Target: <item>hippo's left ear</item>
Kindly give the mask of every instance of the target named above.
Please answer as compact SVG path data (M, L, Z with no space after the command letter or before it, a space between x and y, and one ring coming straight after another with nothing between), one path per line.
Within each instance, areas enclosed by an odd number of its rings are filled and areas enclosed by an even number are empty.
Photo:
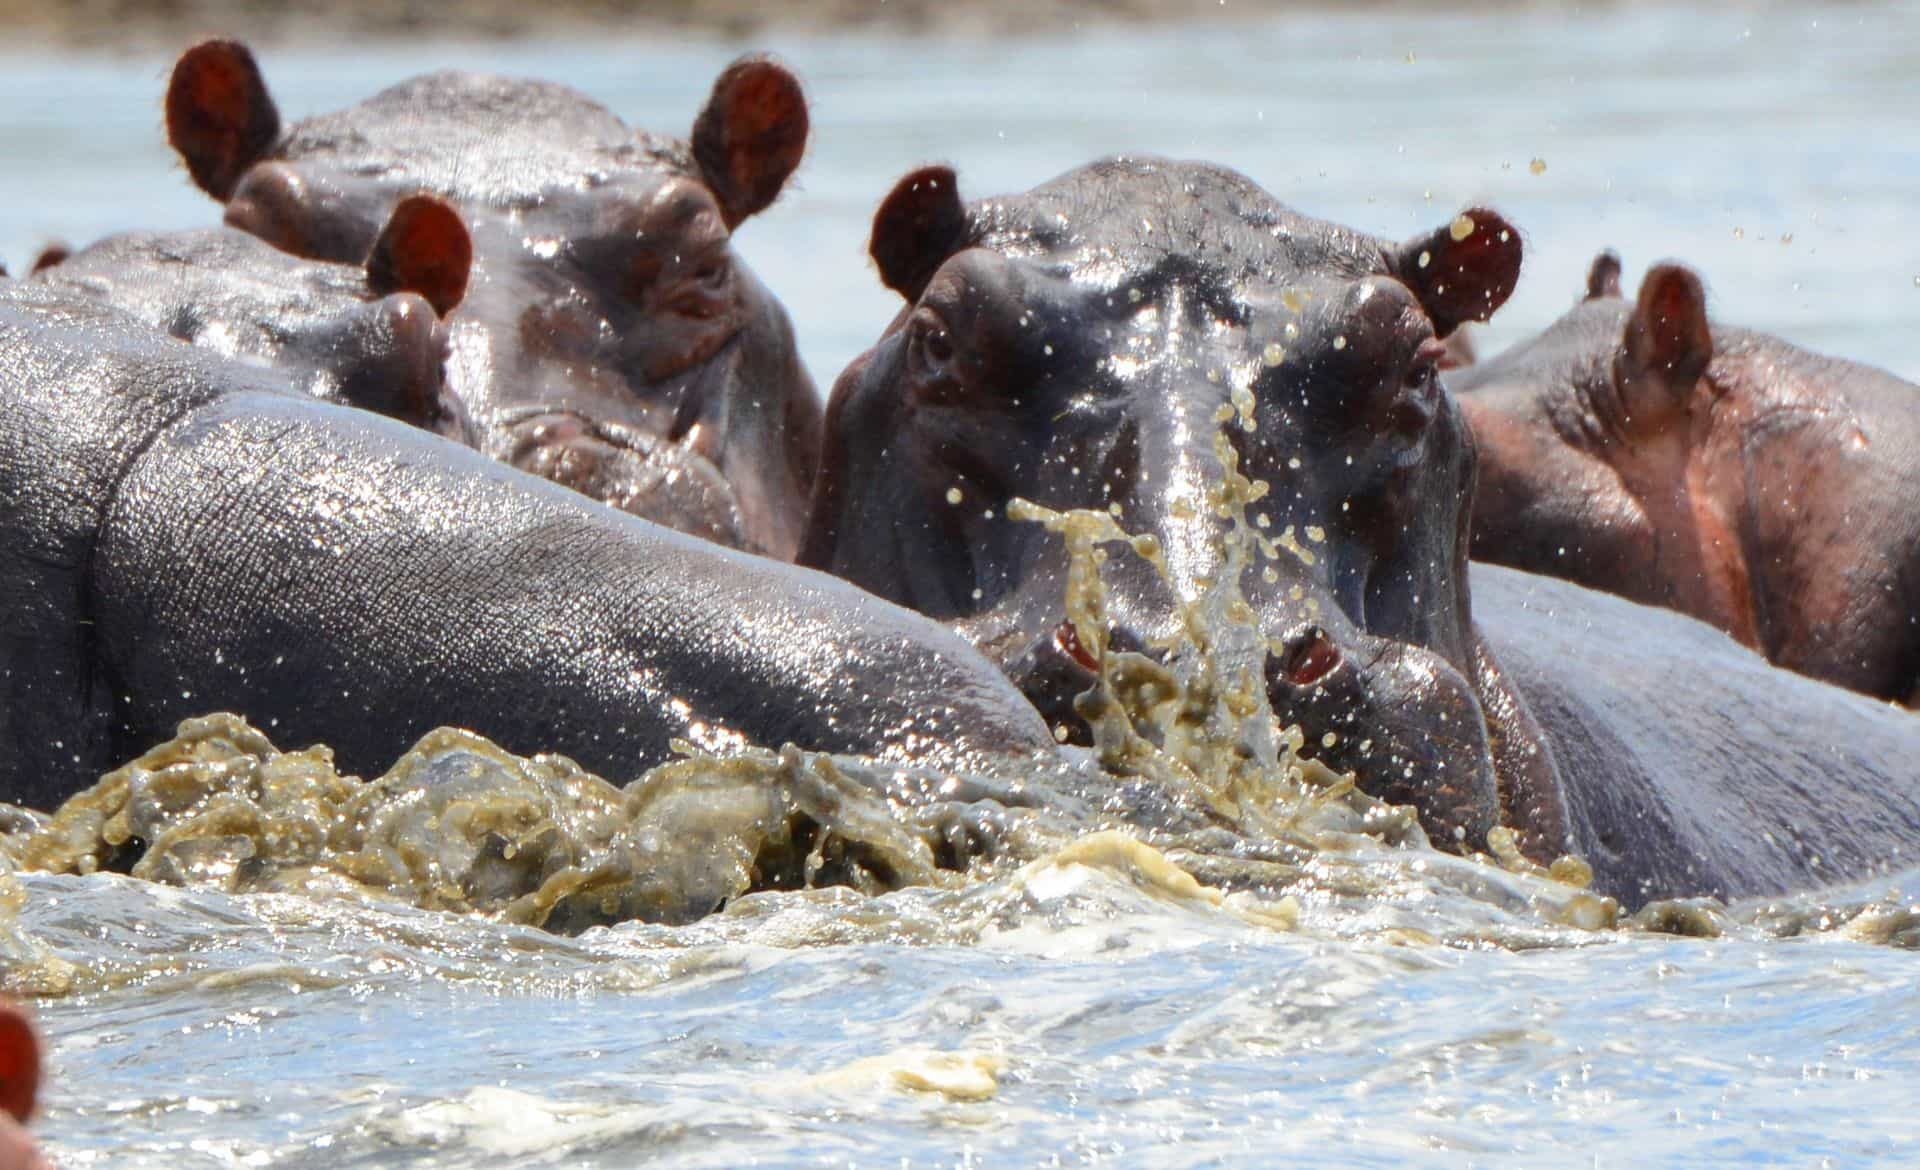
M692 150L702 177L718 199L729 230L772 203L803 157L809 131L809 114L800 83L786 68L764 57L750 56L737 60L719 76L706 105L695 122L691 137Z
M1522 244L1519 232L1495 211L1472 207L1438 230L1406 242L1388 256L1393 273L1412 289L1434 324L1437 337L1445 338L1462 323L1488 320L1509 297L1517 283L1522 261Z
M473 255L470 236L458 213L440 199L418 194L399 203L366 259L368 288L378 297L408 291L424 297L442 317L458 305L465 294Z
M911 172L898 182L876 212L868 249L886 286L900 293L909 303L917 302L930 280L946 260L968 245L969 221L957 191L957 178L952 168L935 165Z
M237 40L207 40L188 50L175 65L164 102L169 141L182 156L196 184L223 203L232 195L242 175L272 148L280 136L280 117L249 48Z

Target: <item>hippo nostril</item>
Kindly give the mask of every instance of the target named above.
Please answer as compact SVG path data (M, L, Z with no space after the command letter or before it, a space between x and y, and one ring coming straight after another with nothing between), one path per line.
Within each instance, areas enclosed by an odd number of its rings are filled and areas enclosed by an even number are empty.
M1279 675L1294 686L1305 687L1318 683L1340 665L1342 658L1340 651L1323 628L1316 626L1309 626L1289 639L1277 662Z
M1079 637L1071 619L1063 619L1055 629L1053 635L1054 645L1060 652L1092 673L1098 673L1099 667L1098 662Z

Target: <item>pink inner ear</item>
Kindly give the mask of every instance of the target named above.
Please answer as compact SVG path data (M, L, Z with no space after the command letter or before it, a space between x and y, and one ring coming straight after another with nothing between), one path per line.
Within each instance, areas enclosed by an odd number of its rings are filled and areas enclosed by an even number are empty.
M1644 338L1643 359L1650 368L1679 375L1690 381L1711 357L1712 345L1711 329L1706 315L1704 288L1696 275L1680 265L1660 265L1649 272L1643 283L1634 316L1634 327Z
M442 317L458 305L464 295L469 278L472 256L470 236L456 211L444 203L429 196L413 196L399 204L368 260L369 287L379 295L404 291L423 295Z

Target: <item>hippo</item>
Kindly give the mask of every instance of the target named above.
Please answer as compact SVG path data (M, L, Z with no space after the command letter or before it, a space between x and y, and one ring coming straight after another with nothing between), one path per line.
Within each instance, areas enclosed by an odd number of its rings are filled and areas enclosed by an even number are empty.
M445 388L446 334L439 317L458 303L465 286L470 255L465 229L453 209L428 196L403 200L375 243L366 263L356 265L300 260L232 228L180 232L131 232L108 237L50 266L35 266L33 282L112 305L157 330L243 361L277 368L315 398L369 409L463 441L469 434L464 414Z
M878 209L870 248L882 278L909 306L834 385L813 517L801 559L949 622L1007 670L1056 726L1066 730L1104 655L1153 650L1178 618L1170 593L1207 595L1234 562L1221 551L1236 506L1280 549L1243 570L1238 589L1268 639L1260 668L1273 711L1304 729L1304 754L1355 775L1376 796L1414 805L1435 843L1478 850L1502 827L1535 862L1574 852L1593 864L1595 888L1633 907L1666 896L1769 894L1866 874L1920 839L1920 803L1906 760L1920 750L1916 721L1824 685L1773 670L1700 623L1548 580L1466 563L1476 451L1458 406L1437 377L1448 334L1496 309L1518 278L1521 238L1496 212L1473 208L1435 232L1398 245L1289 211L1245 177L1213 165L1134 157L1098 161L1023 194L962 203L951 170L930 167L904 178ZM1007 517L1012 500L1111 512L1120 527L1148 538L1162 573L1120 547L1106 563L1108 624L1093 647L1061 616L1068 577L1057 536ZM1234 474L1265 482L1236 503L1218 490ZM1804 742L1806 727L1838 727L1845 743Z
M774 200L804 154L809 118L799 82L765 57L744 57L723 70L686 141L634 131L607 109L570 89L545 82L454 72L432 73L398 84L351 108L284 127L253 55L237 41L208 41L183 54L165 96L168 135L198 186L225 205L225 222L296 256L358 264L396 203L421 192L449 200L468 221L474 248L472 281L451 322L450 383L488 454L647 517L703 531L714 527L703 511L689 519L659 496L689 476L728 493L731 542L784 560L796 551L817 458L821 406L798 356L786 312L729 246L733 229Z
M1909 707L1920 703L1920 543L1912 527L1920 513L1920 388L1880 370L1810 353L1768 335L1709 322L1702 280L1682 264L1650 268L1631 304L1620 293L1618 257L1604 252L1592 268L1586 298L1544 332L1454 379L1482 458L1472 543L1473 557L1558 577L1703 619L1783 667Z
M372 412L316 400L279 373L180 342L93 298L25 281L0 288L0 655L0 800L46 808L169 735L184 717L234 710L280 740L329 743L343 768L371 775L438 724L464 725L518 752L557 751L608 777L625 778L667 758L673 738L707 750L786 743L936 768L986 767L1057 751L1042 720L995 668L951 633L831 577L724 547L626 515L433 434Z
M1498 823L1517 829L1530 852L1551 857L1565 834L1548 752L1471 621L1464 572L1472 452L1455 406L1436 381L1446 333L1492 314L1519 275L1521 237L1497 213L1477 207L1406 243L1392 243L1289 210L1245 177L1216 165L1143 157L1115 157L1070 172L1027 193L963 204L951 169L932 166L904 177L877 211L870 248L882 278L908 305L877 344L845 370L828 401L823 465L801 561L952 624L999 663L1068 739L1085 734L1072 705L1092 680L1091 652L1063 622L1064 554L1055 536L1007 515L1015 496L1052 509L1109 509L1127 530L1153 539L1166 576L1131 557L1111 561L1113 648L1139 652L1165 639L1179 620L1174 597L1200 595L1224 569L1217 438L1223 414L1232 459L1262 468L1272 490L1250 508L1259 534L1288 548L1247 569L1238 583L1273 644L1254 662L1282 719L1312 724L1305 755L1381 779L1375 795L1418 806L1431 836L1479 845Z

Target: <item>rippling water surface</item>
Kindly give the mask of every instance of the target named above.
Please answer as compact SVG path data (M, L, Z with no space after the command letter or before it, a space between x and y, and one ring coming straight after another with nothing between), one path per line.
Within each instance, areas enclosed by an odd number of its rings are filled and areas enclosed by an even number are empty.
M1565 886L1378 840L1352 826L1323 830L1254 867L1175 834L1145 847L1082 825L1033 830L994 864L885 892L874 842L847 853L854 887L752 892L701 922L542 931L508 898L473 913L420 909L524 873L511 856L383 854L354 873L261 864L262 846L231 827L169 853L173 885L108 875L0 874L0 961L13 988L38 993L55 1077L41 1127L64 1165L139 1166L817 1165L1904 1166L1920 1162L1920 927L1911 899L1920 871L1780 905L1681 908L1615 925ZM1434 226L1470 202L1489 201L1529 232L1528 272L1482 351L1549 322L1573 299L1595 249L1621 249L1630 275L1669 255L1705 271L1718 317L1920 378L1920 82L1920 8L1677 9L1638 6L1583 14L1317 14L1249 27L1102 31L989 42L925 42L858 35L774 41L810 84L817 137L798 190L741 231L743 251L793 312L808 362L824 385L896 309L861 258L868 215L894 177L924 160L953 161L971 195L1026 187L1103 152L1141 150L1229 162L1304 210L1396 237ZM19 268L43 240L216 221L160 143L158 106L167 60L15 53L0 72L0 254ZM529 45L413 44L264 52L263 63L285 115L336 107L429 66L479 67L566 80L654 129L683 129L734 43L599 40ZM398 868L424 883L405 898L375 888ZM861 824L876 833L899 811L879 802Z

